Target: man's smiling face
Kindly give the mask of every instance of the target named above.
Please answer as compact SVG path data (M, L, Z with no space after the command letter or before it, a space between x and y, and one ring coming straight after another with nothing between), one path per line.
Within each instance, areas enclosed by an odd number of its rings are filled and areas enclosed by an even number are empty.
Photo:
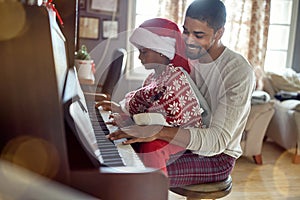
M212 48L216 41L216 35L213 28L209 27L206 22L195 19L188 17L186 17L183 27L183 38L186 44L186 55L191 59L200 59L203 57L209 56L208 54L211 48Z

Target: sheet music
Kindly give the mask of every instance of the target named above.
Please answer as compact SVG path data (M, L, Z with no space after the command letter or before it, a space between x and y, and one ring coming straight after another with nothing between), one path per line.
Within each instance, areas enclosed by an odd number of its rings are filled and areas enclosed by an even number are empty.
M85 98L77 77L77 76L76 72L74 77L75 81L74 85L75 84L74 88L75 92L77 98L74 97L72 101L73 101L69 108L69 112L71 116L74 121L75 127L80 134L78 134L78 135L83 143L83 144L90 153L96 157L98 157L100 153L98 148L97 143L92 125L89 116L88 110L86 104Z
M75 126L77 130L77 131L82 134L78 134L81 140L90 152L90 153L94 155L99 156L99 151L97 146L97 142L95 137L91 122L90 123L89 115L87 110L83 110L82 107L80 100L71 104L70 107L69 111L75 123Z
M49 19L51 30L50 28L52 44L53 52L53 57L55 64L56 78L57 78L59 93L61 96L63 92L64 80L65 82L68 67L67 58L67 54L66 50L65 45L66 40L61 30L56 22L56 13L51 9L47 8L49 15Z

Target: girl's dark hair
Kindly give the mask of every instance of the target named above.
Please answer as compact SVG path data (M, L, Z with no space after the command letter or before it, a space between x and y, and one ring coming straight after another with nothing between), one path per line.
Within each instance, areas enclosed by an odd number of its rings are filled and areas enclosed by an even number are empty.
M188 17L199 20L199 21L203 21L207 22L208 26L209 26L214 29L215 32L219 29L225 25L226 19L226 10L225 6L221 0L194 0L189 6L186 12L186 17Z

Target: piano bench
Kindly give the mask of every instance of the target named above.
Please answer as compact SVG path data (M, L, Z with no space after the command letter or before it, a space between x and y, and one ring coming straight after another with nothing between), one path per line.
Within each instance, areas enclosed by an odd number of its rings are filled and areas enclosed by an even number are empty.
M230 175L228 178L223 181L212 183L201 184L189 185L180 187L170 188L171 191L177 194L184 196L189 200L211 199L216 199L221 198L226 196L231 192L232 186L232 179Z

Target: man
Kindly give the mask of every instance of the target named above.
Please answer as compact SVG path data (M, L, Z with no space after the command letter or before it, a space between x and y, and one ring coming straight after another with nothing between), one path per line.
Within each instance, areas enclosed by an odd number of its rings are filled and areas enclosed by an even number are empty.
M242 154L240 143L242 135L250 110L250 104L251 94L254 89L255 81L253 69L243 57L224 46L221 41L224 31L224 27L226 19L226 10L224 4L219 0L195 0L188 8L186 14L183 29L183 37L186 44L186 53L189 59L191 70L191 76L210 106L212 115L210 123L207 128L190 128L151 126L135 126L125 127L121 130L110 134L109 139L130 138L123 144L130 144L138 142L149 142L158 139L183 147L188 150L183 154L174 155L167 167L168 176L170 181L170 187L175 187L184 185L220 181L226 179L233 169L236 159Z

